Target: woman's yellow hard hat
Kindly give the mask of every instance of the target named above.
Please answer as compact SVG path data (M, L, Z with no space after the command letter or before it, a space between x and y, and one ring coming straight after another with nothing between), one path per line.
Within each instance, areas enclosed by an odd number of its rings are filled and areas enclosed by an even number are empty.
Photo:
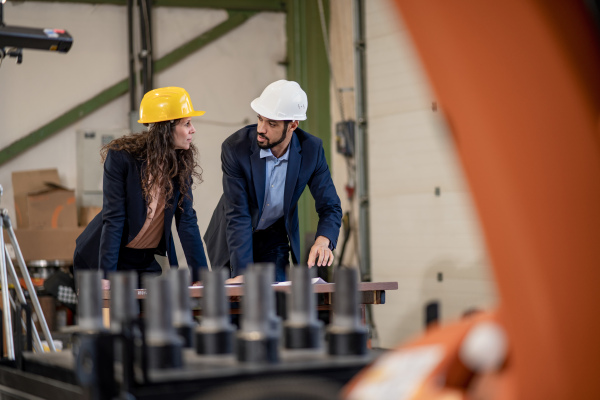
M177 87L160 88L150 91L144 95L140 105L140 119L138 122L144 124L172 120L189 117L199 116L203 115L206 111L194 111L190 97L188 93L185 89Z

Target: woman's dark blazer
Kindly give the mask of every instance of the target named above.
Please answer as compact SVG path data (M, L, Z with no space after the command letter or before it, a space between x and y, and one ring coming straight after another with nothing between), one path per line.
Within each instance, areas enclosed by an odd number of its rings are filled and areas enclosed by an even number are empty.
M129 152L109 150L104 165L103 194L103 209L90 223L76 241L76 253L87 265L76 265L76 268L101 269L107 272L117 270L119 250L136 237L143 226L147 215L147 207L143 194L141 183L141 172L144 167L143 160L135 159ZM199 281L199 270L208 266L198 227L196 214L194 209L191 187L188 192L189 196L185 196L182 205L183 211L177 206L181 195L178 181L174 181L173 199L164 214L164 233L157 250L157 254L166 255L172 268L178 266L177 258L171 231L173 215L175 216L176 226L186 259L194 281Z

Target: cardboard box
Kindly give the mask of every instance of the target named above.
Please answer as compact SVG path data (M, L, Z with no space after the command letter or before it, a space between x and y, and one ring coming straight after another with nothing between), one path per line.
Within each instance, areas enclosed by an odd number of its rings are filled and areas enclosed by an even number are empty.
M79 225L84 227L88 225L93 219L102 209L101 207L91 206L87 206L89 207L81 207L80 212L80 214Z
M61 186L56 186L51 183L47 189L36 193L32 193L27 196L28 208L28 222L29 228L36 229L44 229L73 228L78 226L77 219L77 209L75 199L75 194L73 190L69 190Z
M74 228L78 226L77 219L77 210L74 191L60 185L57 169L48 169L46 170L37 170L13 172L12 179L18 228L22 229L26 228L45 229Z
M53 229L40 230L32 229L15 229L15 233L21 251L26 262L37 260L63 260L72 263L75 246L75 240L83 231L84 227L75 227L77 228Z

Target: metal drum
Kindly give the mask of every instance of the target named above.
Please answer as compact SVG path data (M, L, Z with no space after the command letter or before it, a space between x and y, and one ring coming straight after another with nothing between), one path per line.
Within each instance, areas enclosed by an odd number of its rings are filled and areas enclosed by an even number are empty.
M67 261L61 260L35 260L27 263L27 267L31 278L46 279L54 273L62 268L66 268L71 265Z

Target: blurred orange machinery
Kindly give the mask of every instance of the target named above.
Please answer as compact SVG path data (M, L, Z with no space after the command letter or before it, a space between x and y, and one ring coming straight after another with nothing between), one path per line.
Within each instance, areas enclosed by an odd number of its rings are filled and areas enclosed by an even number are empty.
M500 1L396 0L400 16L408 27L452 132L479 214L494 269L500 300L497 310L428 331L423 337L394 351L397 361L388 360L365 371L347 387L346 398L364 398L369 382L380 387L397 378L395 399L600 399L600 109L600 36L598 2L591 0L504 0ZM505 333L506 351L491 369L468 367L459 355L468 335L478 325L492 322ZM409 384L388 368L408 360L422 373L414 374ZM484 359L486 350L478 351Z

